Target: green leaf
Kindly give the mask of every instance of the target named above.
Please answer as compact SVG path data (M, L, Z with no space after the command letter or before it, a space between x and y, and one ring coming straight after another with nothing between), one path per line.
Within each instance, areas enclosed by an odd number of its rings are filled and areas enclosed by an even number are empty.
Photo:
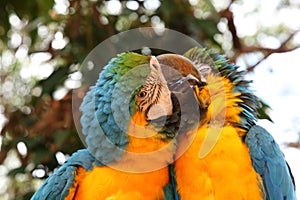
M273 121L269 115L267 114L268 110L272 109L271 108L270 106L261 100L260 99L261 107L257 109L258 113L258 118L261 119L265 119L271 122L273 122Z
M26 166L22 166L11 170L8 172L8 176L12 176L13 177L17 174L21 173L25 173Z
M43 148L40 148L36 150L32 156L32 162L36 164L38 164L42 162L46 162L51 159L54 159L54 157L51 151L48 150Z
M35 2L38 3L40 11L40 14L44 15L48 15L50 9L53 8L54 4L54 1L52 0L46 0L48 1L42 0L37 1Z
M63 147L63 146L66 141L66 139L70 137L70 132L66 131L56 131L55 134L55 142L58 147Z
M63 85L63 84L67 77L69 72L69 68L67 67L60 67L55 71L46 79L39 82L38 85L40 85L42 88L42 95L47 94L52 95L53 91L54 92L58 85Z

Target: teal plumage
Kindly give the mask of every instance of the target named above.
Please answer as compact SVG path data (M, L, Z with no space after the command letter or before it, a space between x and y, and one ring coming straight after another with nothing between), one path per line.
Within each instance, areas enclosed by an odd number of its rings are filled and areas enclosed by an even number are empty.
M295 189L292 176L289 168L279 147L270 134L263 128L256 125L251 128L247 134L246 139L246 143L250 150L250 153L255 170L261 175L267 195L267 199L272 200L284 200L282 199L291 200L296 199L295 193L294 191Z
M36 192L30 200L49 200L47 199L55 200L59 200L63 199L67 196L69 192L69 188L73 186L75 178L77 171L77 167L79 166L83 167L87 172L93 169L93 165L101 165L100 163L96 162L94 157L86 150L80 150L75 153L65 162L63 166L58 169L53 175L48 178L40 188Z
M148 64L150 57L130 52L128 53L123 53L112 59L103 69L95 86L92 86L86 95L80 108L83 114L81 118L82 132L86 137L85 141L88 149L96 158L106 164L119 160L122 154L122 150L125 149L128 143L128 138L125 133L130 119L127 111L126 110L129 103L132 91L136 90L135 86L144 84L145 77L149 74L149 67L140 67L141 70L135 70L131 73L129 79L126 75L132 68ZM140 79L140 83L136 81Z

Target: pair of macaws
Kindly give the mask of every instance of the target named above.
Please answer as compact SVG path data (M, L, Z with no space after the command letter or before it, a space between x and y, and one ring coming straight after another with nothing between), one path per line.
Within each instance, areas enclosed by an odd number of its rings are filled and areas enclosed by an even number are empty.
M260 126L255 125L257 108L259 107L258 99L249 88L249 81L243 80L243 72L239 71L237 66L228 62L225 58L206 49L195 47L183 55L171 54L164 54L156 56L147 56L132 52L121 53L104 67L95 86L92 86L86 95L81 106L82 115L81 119L82 131L86 138L87 149L76 151L54 174L50 176L33 196L31 200L52 199L115 200L132 199L156 200L160 199L175 200L205 199L209 200L234 199L245 200L249 199L290 200L296 199L293 177L281 151L271 135Z

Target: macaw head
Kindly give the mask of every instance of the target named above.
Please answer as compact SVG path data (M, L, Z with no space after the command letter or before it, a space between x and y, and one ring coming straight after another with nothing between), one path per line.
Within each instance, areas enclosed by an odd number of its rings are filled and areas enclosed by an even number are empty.
M184 55L187 58L192 62L199 73L202 83L194 88L196 98L200 107L206 110L206 115L205 120L210 122L214 121L214 123L223 124L229 123L241 129L239 133L242 138L248 129L255 124L257 109L260 105L258 99L250 88L251 81L243 79L245 72L240 70L238 66L230 62L222 55L215 53L208 49L195 47L187 51Z
M151 56L149 64L150 68L150 72L146 79L144 84L132 95L132 99L135 103L134 108L134 115L140 119L135 118L136 122L142 125L147 125L151 120L155 120L161 117L171 116L173 111L173 106L171 96L171 91L169 90L167 82L164 76L160 65L157 59L153 56Z
M156 57L152 56L150 60L150 72L146 79L145 83L132 96L133 102L135 102L133 111L132 118L136 125L139 125L143 128L136 132L141 137L152 135L156 138L163 140L162 145L165 145L164 142L172 140L180 131L183 132L195 126L195 124L199 122L200 113L198 104L194 96L193 86L200 78L196 69L190 60L180 55L174 54L163 54ZM152 134L150 130L155 131Z

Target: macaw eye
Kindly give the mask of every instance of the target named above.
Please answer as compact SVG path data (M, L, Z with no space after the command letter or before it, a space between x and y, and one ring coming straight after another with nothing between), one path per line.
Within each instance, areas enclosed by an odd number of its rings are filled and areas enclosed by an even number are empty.
M137 104L140 111L146 111L151 105L156 103L158 98L159 98L159 94L158 96L155 88L156 85L148 84L146 86L145 84L138 93L137 96Z
M144 91L140 91L138 95L140 98L144 98L146 96L146 92Z

